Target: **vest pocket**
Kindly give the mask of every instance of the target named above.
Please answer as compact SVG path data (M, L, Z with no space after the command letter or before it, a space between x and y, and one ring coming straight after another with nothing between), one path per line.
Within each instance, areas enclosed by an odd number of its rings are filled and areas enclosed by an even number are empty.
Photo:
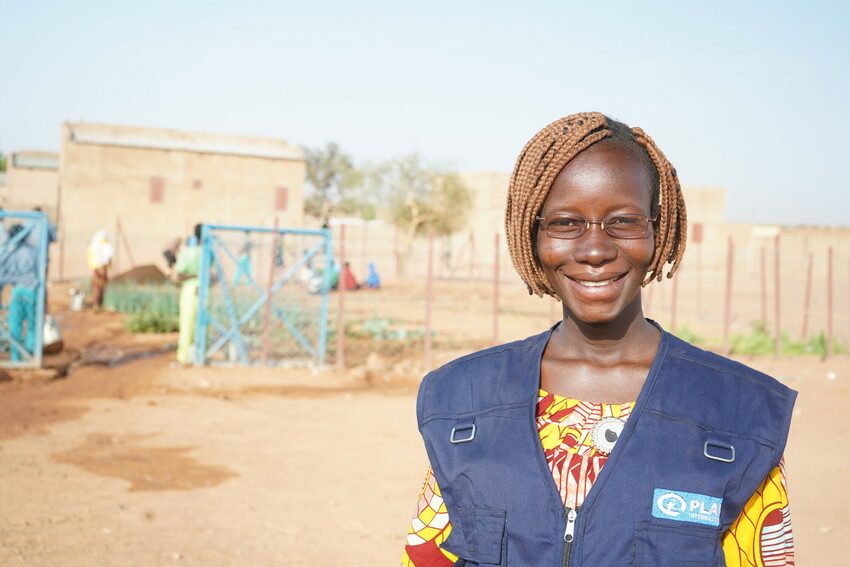
M659 566L694 567L706 567L725 564L720 543L720 533L719 528L688 526L661 525L650 522L637 522L635 529L633 563L636 567Z
M465 560L456 564L466 565L506 566L506 536L505 532L506 514L504 510L476 507L459 507L449 513L453 527L452 531L441 547Z

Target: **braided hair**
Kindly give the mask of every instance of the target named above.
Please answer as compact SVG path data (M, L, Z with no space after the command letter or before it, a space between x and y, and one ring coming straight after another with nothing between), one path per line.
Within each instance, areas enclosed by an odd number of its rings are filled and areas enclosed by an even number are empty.
M505 225L509 250L513 264L531 294L556 296L543 271L536 253L536 241L537 217L557 175L577 155L601 140L610 140L633 152L646 166L652 182L651 215L657 219L655 226L655 248L649 271L642 285L645 286L654 279L661 282L665 263L672 264L666 276L670 279L679 267L685 249L687 233L686 210L680 184L675 169L649 136L640 128L631 128L600 113L587 112L575 114L556 120L535 134L520 153L509 183L505 220Z

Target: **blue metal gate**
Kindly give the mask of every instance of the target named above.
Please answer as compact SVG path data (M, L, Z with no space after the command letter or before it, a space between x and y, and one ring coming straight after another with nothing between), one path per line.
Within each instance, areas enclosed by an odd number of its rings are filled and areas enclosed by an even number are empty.
M306 363L325 364L328 329L328 295L332 269L332 243L330 230L276 229L258 227L208 224L202 227L201 238L202 254L198 288L198 312L195 331L194 358L196 364L276 365Z
M0 211L0 305L0 367L11 368L36 368L41 367L46 288L47 250L49 243L49 223L47 215L42 212Z

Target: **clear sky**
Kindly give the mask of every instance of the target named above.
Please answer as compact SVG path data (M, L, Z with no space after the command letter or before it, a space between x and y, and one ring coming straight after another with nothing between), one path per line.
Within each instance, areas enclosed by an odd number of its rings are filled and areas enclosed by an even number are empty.
M510 171L519 150L535 131L556 117L583 110L598 110L647 130L678 169L684 183L726 186L731 220L850 225L850 182L844 168L850 157L850 2L759 1L663 2L606 1L514 2L461 0L420 2L224 1L0 1L0 150L58 149L60 123L79 120L282 137L297 144L316 145L335 139L358 160L376 160L416 151L433 160L465 170Z

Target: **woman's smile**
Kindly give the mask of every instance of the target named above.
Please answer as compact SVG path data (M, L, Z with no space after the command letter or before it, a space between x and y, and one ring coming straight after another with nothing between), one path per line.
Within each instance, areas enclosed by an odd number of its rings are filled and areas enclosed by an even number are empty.
M583 296L589 301L611 301L617 298L622 291L625 277L628 272L603 278L595 277L590 275L584 276L564 276L571 282L575 288L577 293Z
M634 238L617 238L607 233L600 224L594 223L576 238L560 238L539 227L537 235L538 258L549 283L561 299L567 312L577 320L592 324L627 324L640 313L640 296L641 286L653 258L654 248L654 229L650 226L645 235ZM586 219L606 219L618 215L637 215L650 216L652 183L644 164L629 150L616 143L600 142L581 153L564 167L556 177L540 212L544 215L565 213Z

